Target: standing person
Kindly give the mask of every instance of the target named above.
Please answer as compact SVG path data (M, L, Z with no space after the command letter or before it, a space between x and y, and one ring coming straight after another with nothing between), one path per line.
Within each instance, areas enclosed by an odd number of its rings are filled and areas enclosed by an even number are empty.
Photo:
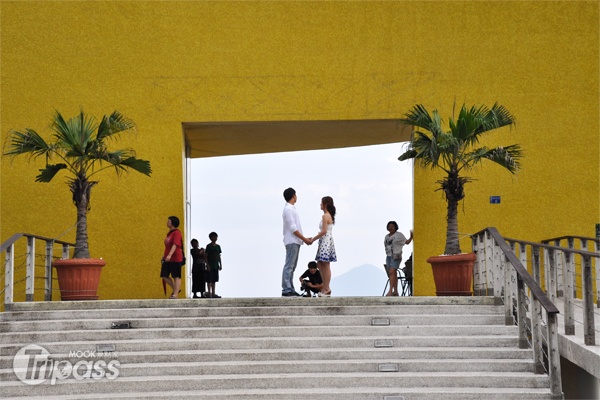
M183 257L182 247L183 249L182 235L178 228L180 224L179 218L169 215L167 223L169 230L164 242L165 246L164 254L162 259L161 278L173 291L169 299L177 299L181 286L181 272Z
M398 289L398 280L397 271L402 260L402 249L405 244L410 244L413 238L413 233L411 229L410 234L410 238L408 239L400 232L398 230L398 225L394 220L387 223L387 231L389 232L384 239L384 244L386 255L386 261L385 268L389 278L390 283L390 287L386 296L399 296Z
M205 252L204 248L199 248L199 243L197 239L192 239L191 242L192 247L190 251L192 260L192 298L198 298L203 297L206 291L205 284L205 275L206 265Z
M321 296L329 297L331 293L330 283L331 277L330 262L336 262L337 258L334 243L332 232L335 221L336 208L331 197L327 196L322 198L320 207L323 212L323 216L319 225L320 231L317 235L312 238L311 242L319 239L318 247L316 257L317 265L323 280L323 286Z
M283 223L283 240L286 250L286 255L285 262L282 273L282 296L286 297L297 296L302 296L294 290L293 275L297 265L300 247L303 242L309 245L313 242L303 236L302 230L298 214L295 207L297 200L296 191L292 188L288 188L282 193L286 202L282 215Z
M222 253L220 246L216 242L219 236L214 232L210 232L209 237L211 242L207 245L205 250L208 267L208 270L206 276L206 280L208 288L208 293L206 297L213 298L222 298L219 296L215 293L216 283L219 282L219 273L222 269L221 253Z
M314 260L308 263L308 268L299 278L301 286L306 292L305 297L312 297L311 292L317 294L321 292L323 285L321 274L317 268L317 264Z

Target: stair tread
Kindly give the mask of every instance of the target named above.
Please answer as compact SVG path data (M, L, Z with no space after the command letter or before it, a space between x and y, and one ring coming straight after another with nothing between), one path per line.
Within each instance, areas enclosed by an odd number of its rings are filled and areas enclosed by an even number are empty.
M331 396L335 394L348 394L363 395L376 394L381 396L386 395L400 395L407 396L413 394L447 394L482 395L489 394L514 395L521 399L526 395L549 395L548 389L540 388L478 388L434 387L430 388L396 387L377 388L369 387L357 387L336 389L328 388L319 388L319 392L327 396ZM315 388L275 389L248 389L238 390L234 389L224 390L198 390L170 391L166 393L157 392L153 393L143 392L122 392L118 394L118 398L141 398L193 398L200 397L209 399L216 397L228 398L232 396L271 396L276 399L280 396L299 396L296 398L315 398ZM115 393L100 393L96 394L86 394L51 396L40 396L39 399L51 400L115 399ZM5 400L22 399L26 397L10 397Z
M306 337L297 337L291 336L289 337L251 337L217 338L170 338L170 342L177 341L182 342L193 341L200 342L215 341L215 342L244 340L253 341L260 341L266 339L276 341L290 341L292 340L305 341ZM159 343L164 343L164 339L120 339L116 340L113 339L109 340L69 341L69 344L76 345L93 345L110 343L112 344ZM369 336L336 336L335 340L365 340L388 339L436 339L440 340L447 339L454 339L460 336L405 336L399 337L395 336L391 337ZM516 335L465 335L460 337L472 339L493 337L495 339L516 339ZM15 343L5 343L0 345L0 348L5 347L24 346L30 344L29 342L21 343L17 342ZM56 344L63 344L65 341L58 341L54 342L46 341L37 343L40 346ZM431 348L436 351L444 348L451 349L463 348L466 349L471 349L471 347L452 347L439 347ZM415 349L421 349L426 347L412 347ZM487 347L476 347L477 350L482 349ZM488 348L499 349L496 347L490 347ZM401 347L407 349L411 347Z

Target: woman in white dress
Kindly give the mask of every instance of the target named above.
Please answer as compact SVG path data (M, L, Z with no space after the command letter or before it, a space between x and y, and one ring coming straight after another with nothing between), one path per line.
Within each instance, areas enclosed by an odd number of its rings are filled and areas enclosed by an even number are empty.
M322 198L320 207L323 212L323 216L319 226L320 232L312 238L312 241L319 239L318 248L315 260L316 260L323 282L323 287L321 293L322 296L329 297L331 293L330 283L331 277L330 262L335 262L337 260L332 232L335 219L336 209L332 198L328 196Z

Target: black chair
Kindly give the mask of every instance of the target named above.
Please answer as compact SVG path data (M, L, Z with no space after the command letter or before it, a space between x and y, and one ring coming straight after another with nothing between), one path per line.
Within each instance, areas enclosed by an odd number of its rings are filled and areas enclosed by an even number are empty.
M405 263L405 268L397 269L399 289L401 289L401 293L400 296L412 296L413 267L412 254L409 258ZM389 277L383 291L382 296L385 296L389 283Z
M402 269L404 277L402 279L402 296L412 296L413 294L412 290L413 276L413 256L412 254L405 263L405 268ZM399 273L400 275L400 270ZM400 281L400 276L399 279Z

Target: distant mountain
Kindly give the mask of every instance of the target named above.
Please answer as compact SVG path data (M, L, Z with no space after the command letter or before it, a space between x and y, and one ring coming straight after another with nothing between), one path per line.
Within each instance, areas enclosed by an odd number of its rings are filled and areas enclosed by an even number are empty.
M333 296L381 296L387 283L387 276L383 267L379 267L369 264L364 264L349 271L341 275L332 278L330 286L331 286Z

